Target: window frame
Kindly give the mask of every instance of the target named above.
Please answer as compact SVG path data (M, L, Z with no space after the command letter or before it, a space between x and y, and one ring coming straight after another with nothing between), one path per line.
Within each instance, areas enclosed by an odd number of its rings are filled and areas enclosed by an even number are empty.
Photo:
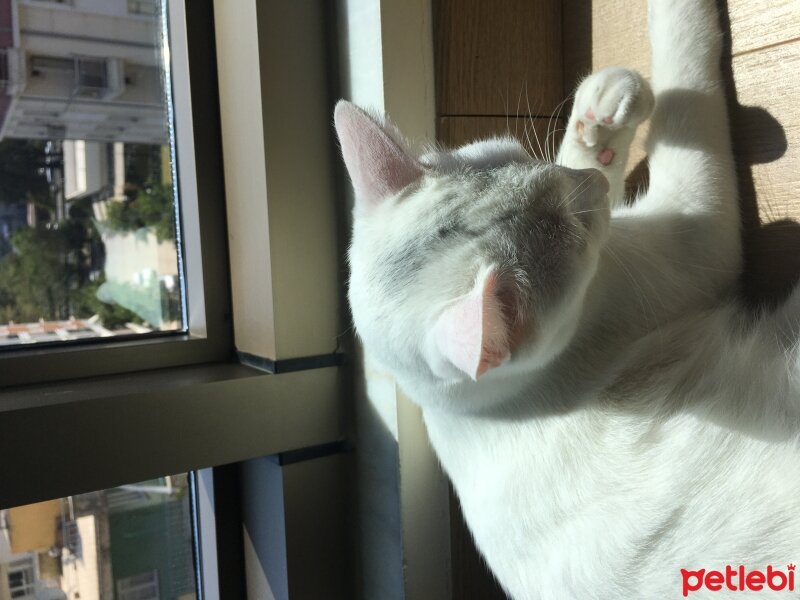
M226 194L222 163L222 141L214 7L236 13L235 6L212 0L172 0L172 60L176 64L188 63L188 69L174 69L175 103L181 104L180 90L186 91L186 109L175 114L177 136L189 135L190 145L178 145L178 168L195 176L181 179L197 190L182 188L183 195L197 193L197 214L183 214L184 229L196 233L186 238L190 333L121 341L112 345L80 343L45 349L33 346L0 354L0 456L15 456L15 461L0 461L0 480L14 483L0 488L0 507L10 507L258 457L342 441L345 427L340 392L348 385L346 374L339 371L344 358L332 333L318 334L297 353L254 354L237 351L233 341L227 236L232 234L226 218L226 204L243 202ZM330 19L318 5L298 6L298 11L309 10L314 21L302 33L307 40L296 40L298 32L281 32L298 43L316 48L295 61L308 61L311 66L294 75L298 62L285 67L307 87L287 89L278 108L293 111L295 97L307 96L311 79L320 95L328 97L329 73L323 67L328 41L314 37ZM316 179L326 192L314 201L329 206L331 215L339 187L330 179L335 148L332 127L327 127L333 102L322 98L314 130L331 155L322 154L318 165L303 162L306 179ZM287 272L310 263L328 287L322 290L329 297L342 293L336 283L340 275L330 245L335 236L327 232L328 247L311 247L300 257L279 246L282 269ZM289 306L295 321L325 322L326 331L346 331L338 324L339 305L316 299L301 308ZM302 233L303 213L321 219L312 203L301 215L297 209L283 213L282 231ZM233 260L264 262L254 243ZM264 130L266 141L279 147L285 138ZM256 311L266 299L250 298L247 308ZM340 224L325 214L323 225L335 230ZM292 198L276 193L270 201L287 203ZM267 54L273 65L282 65L279 54ZM283 10L278 0L268 3L270 10ZM314 252L326 255L314 265ZM247 59L266 60L261 54ZM274 19L264 18L275 29ZM29 473L47 473L33 478ZM128 450L137 445L135 456Z
M35 344L4 350L0 355L0 389L16 386L140 371L226 360L233 355L230 294L219 110L214 44L208 41L213 39L213 10L211 1L186 3L169 1L169 49L173 104L182 107L174 112L174 120L178 181L183 236L178 250L184 261L186 292L187 331L111 341L100 340L38 348Z
M9 563L9 567L7 575L10 598L27 598L35 593L39 569L38 562L38 558L36 554L27 554L19 558L14 559ZM12 587L11 577L15 574L21 574L22 578L21 584ZM14 594L19 591L23 591L22 596Z
M234 340L227 237L242 233L229 225L226 208L246 209L243 199L226 189L222 164L222 133L234 138L221 122L214 9L231 12L235 7L226 0L183 0L187 46L191 55L185 74L191 85L191 110L175 113L177 136L189 132L194 139L194 165L186 166L187 155L179 141L178 168L197 174L189 180L199 189L197 214L182 219L196 219L197 235L187 237L185 252L201 259L187 262L190 333L124 340L110 346L84 343L50 349L32 347L0 354L0 456L14 456L14 461L0 461L0 492L0 509L97 490L180 472L190 472L199 481L194 514L199 523L198 586L203 598L238 597L245 587L245 563L253 560L243 554L241 496L248 497L247 485L235 476L242 462L287 453L308 463L345 452L346 410L343 401L350 382L337 341L349 330L339 319L343 259L336 257L336 235L343 225L336 218L339 183L333 166L336 149L330 119L334 103L329 95L333 60L329 53L333 8L325 4L291 4L302 30L281 32L308 50L282 71L261 76L270 83L272 127L297 118L297 99L318 98L310 123L301 124L315 135L318 162L293 165L325 192L315 196L298 183L297 190L270 189L270 209L280 204L285 212L270 215L270 224L289 234L269 248L284 277L276 285L282 301L269 320L282 323L274 338L275 353L258 353ZM286 7L280 0L264 2L250 0L246 5L260 8L258 35L274 45L254 58L273 67L282 60L275 51L275 14ZM311 486L297 485L285 509L301 514L308 505L304 490L314 489L342 499L340 485L330 486L331 475L325 478L306 477ZM319 294L306 303L293 305L288 295L297 293L291 272L308 267L307 279L318 279ZM295 253L285 237L315 236L322 230L325 244L304 244L303 253ZM249 297L243 308L259 325L266 320L258 309L273 298ZM253 243L231 259L235 264L266 262ZM286 140L286 130L263 129L264 144L278 150ZM287 524L286 543L297 549L314 543ZM297 579L311 575L315 565L302 563L300 552L292 569ZM173 15L172 61L181 60ZM175 101L179 105L180 68L173 72ZM275 84L272 77L293 77L294 87ZM306 214L317 220L311 230L304 228ZM304 194L306 203L299 209L291 200ZM236 42L235 30L221 39ZM266 22L272 27L270 35L259 28Z

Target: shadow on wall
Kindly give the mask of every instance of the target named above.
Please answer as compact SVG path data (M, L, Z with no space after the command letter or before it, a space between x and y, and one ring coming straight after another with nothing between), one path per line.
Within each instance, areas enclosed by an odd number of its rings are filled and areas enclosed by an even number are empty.
M752 169L753 165L776 161L785 154L788 145L783 126L763 107L745 106L739 104L730 56L732 45L728 0L718 0L724 37L724 45L722 71L726 86L734 155L736 159L741 212L743 226L744 272L742 276L742 293L751 307L774 307L786 298L800 278L800 223L787 218L775 219L768 204L764 215L765 206L759 207ZM771 222L763 222L764 217Z
M734 155L736 160L742 227L744 270L741 279L741 294L747 305L753 308L773 308L785 299L800 279L800 222L772 213L773 209L767 202L759 206L752 166L777 161L787 152L787 139L783 126L763 107L743 105L739 103L731 60L732 39L727 0L718 0L724 39L722 74L726 89ZM626 181L626 191L630 196L647 187L649 178L646 160L642 160L631 170ZM591 65L591 56L579 57L585 62L587 72Z

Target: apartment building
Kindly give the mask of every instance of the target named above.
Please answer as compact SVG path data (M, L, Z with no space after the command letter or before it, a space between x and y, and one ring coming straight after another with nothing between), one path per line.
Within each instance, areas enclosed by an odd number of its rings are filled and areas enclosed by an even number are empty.
M166 144L167 132L159 40L162 31L156 0L0 0L0 138L63 139L154 144Z

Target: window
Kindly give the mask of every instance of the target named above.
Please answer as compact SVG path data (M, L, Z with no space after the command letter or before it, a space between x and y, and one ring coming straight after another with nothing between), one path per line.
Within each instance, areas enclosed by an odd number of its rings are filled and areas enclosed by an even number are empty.
M12 560L8 565L8 585L11 598L33 598L36 590L36 570L35 557L31 555L23 558Z
M218 142L196 139L194 114L213 110L216 81L189 77L189 59L186 47L186 17L181 2L149 2L154 9L130 17L128 0L85 5L94 17L76 22L68 12L45 8L38 3L19 3L12 28L47 9L47 32L24 28L0 43L1 52L20 57L21 72L6 69L11 96L0 96L0 354L7 365L27 363L24 351L53 349L38 359L35 379L30 369L5 368L0 385L74 377L76 370L64 357L77 356L57 348L83 343L80 370L84 376L207 361L231 354L226 261L210 257L225 257L224 206L220 199L221 165ZM58 39L59 53L38 54L42 37ZM133 340L158 341L158 353L127 343ZM0 13L14 4L0 1ZM196 185L197 173L202 173L203 187ZM193 95L191 89L212 88ZM170 50L170 36L178 40ZM109 342L127 342L111 348Z
M117 600L159 600L158 581L158 572L154 570L142 574L117 580Z
M197 597L195 576L190 482L185 473L124 486L11 508L2 511L6 527L0 534L0 571L7 570L11 598L59 597L58 591L68 598L115 598L119 600L157 600L161 597L188 599Z
M69 58L65 58L46 56L32 56L30 61L31 69L31 75L36 77L41 76L48 72L55 72L64 71L71 72L73 67L73 61Z
M108 89L108 77L106 60L102 59L87 57L75 57L74 62L75 83L74 94L77 96L94 97L98 98L103 96Z
M338 354L332 354L339 331L335 215L331 177L333 150L325 85L325 3L250 3L244 10L270 9L258 19L270 25L262 40L281 40L283 52L265 52L279 69L268 87L272 95L287 92L285 101L269 104L270 123L285 130L279 134L265 133L260 123L261 107L254 111L240 150L258 163L247 142L269 137L270 150L292 149L291 155L274 154L275 186L269 191L276 210L269 214L273 237L269 257L251 247L271 237L261 218L265 215L264 197L251 233L227 226L226 204L247 225L250 193L225 192L222 168L217 48L234 49L240 27L215 31L215 7L235 17L239 10L210 0L170 0L155 18L161 36L169 33L168 61L158 70L131 56L122 60L121 93L86 98L74 95L74 54L70 69L39 63L39 74L32 74L31 53L18 54L18 69L10 70L11 85L25 88L30 105L13 120L4 120L1 135L16 128L44 137L42 169L54 161L70 165L69 183L63 181L64 219L69 216L68 205L93 189L90 162L105 163L110 181L117 165L158 163L169 173L180 197L179 238L175 245L181 267L180 329L153 328L151 321L129 321L141 332L118 335L101 321L75 313L50 325L47 318L7 322L12 343L0 353L0 456L14 456L14 461L0 461L0 508L77 495L78 491L111 488L127 480L144 482L106 494L110 514L135 504L149 486L164 488L155 475L214 466L215 478L204 500L217 503L219 489L232 490L228 504L211 504L210 512L229 519L208 535L232 552L221 552L218 571L213 544L199 543L204 558L197 580L219 574L219 596L208 590L206 598L239 598L230 586L244 586L235 564L242 528L236 514L238 486L234 477L216 479L216 471L249 459L294 449L341 448ZM285 277L277 286L280 352L258 354L262 371L243 365L237 358L254 362L251 348L234 348L227 240L246 240L249 248L237 248L236 264L268 265L259 278L247 274L237 282L269 284L269 265L280 263ZM98 119L93 111L135 101L156 111L148 81L163 78L163 89L173 94L160 119L128 119L120 112ZM329 507L336 506L315 492L318 472L296 464L285 497L301 498L304 493ZM271 302L270 294L245 294L254 313L234 313L238 323L250 323L255 338L274 321L272 313L257 313ZM112 575L106 597L115 597L118 583L156 571L160 597L166 598L165 573L159 566L139 566ZM87 553L79 522L64 522L62 553ZM254 52L238 61L247 79L239 90L256 99L252 65L261 58ZM31 1L12 4L37 9L53 20L74 18L73 11ZM128 1L88 2L118 16L128 13ZM39 30L38 48L53 53L61 38ZM29 216L27 205L0 222L7 232ZM158 123L168 126L167 153L148 141L159 134ZM116 54L79 47L74 52L81 57L109 60ZM113 138L120 131L137 137L138 149L130 151L133 142ZM144 13L134 17L141 28L154 21ZM286 9L292 18L287 26L278 17ZM51 341L18 342L46 334ZM232 112L246 112L234 96ZM313 505L297 501L286 503L302 509ZM107 70L108 87L113 87L115 74ZM316 538L315 552L328 548ZM328 581L317 570L316 585ZM252 36L257 20L247 18ZM265 374L264 366L282 374ZM291 86L280 83L291 74ZM150 50L135 46L141 56Z
M0 186L0 209L8 218L0 242L0 347L7 347L184 330L184 299L180 220L170 119L172 107L168 84L167 44L158 2L143 21L107 13L114 2L83 6L82 11L94 18L77 22L61 11L51 14L47 33L60 39L52 55L30 54L38 49L38 32L20 28L19 22L37 17L38 5L18 4L19 18L12 21L17 30L11 40L14 52L29 57L29 77L14 87L12 103L0 108L0 168L7 185ZM124 12L127 0L114 0Z

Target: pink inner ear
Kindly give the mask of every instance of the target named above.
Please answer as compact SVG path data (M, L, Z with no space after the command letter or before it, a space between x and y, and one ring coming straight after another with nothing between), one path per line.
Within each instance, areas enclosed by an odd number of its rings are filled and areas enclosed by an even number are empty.
M509 356L508 329L497 293L497 277L494 269L490 269L477 284L473 292L446 309L437 322L435 332L437 344L440 351L451 363L475 380L490 369L501 365Z
M334 117L335 125L342 149L343 157L352 181L356 195L357 205L367 208L377 205L385 198L398 192L419 178L423 174L420 165L403 150L386 132L383 128L364 112L349 102L341 101L336 106Z

